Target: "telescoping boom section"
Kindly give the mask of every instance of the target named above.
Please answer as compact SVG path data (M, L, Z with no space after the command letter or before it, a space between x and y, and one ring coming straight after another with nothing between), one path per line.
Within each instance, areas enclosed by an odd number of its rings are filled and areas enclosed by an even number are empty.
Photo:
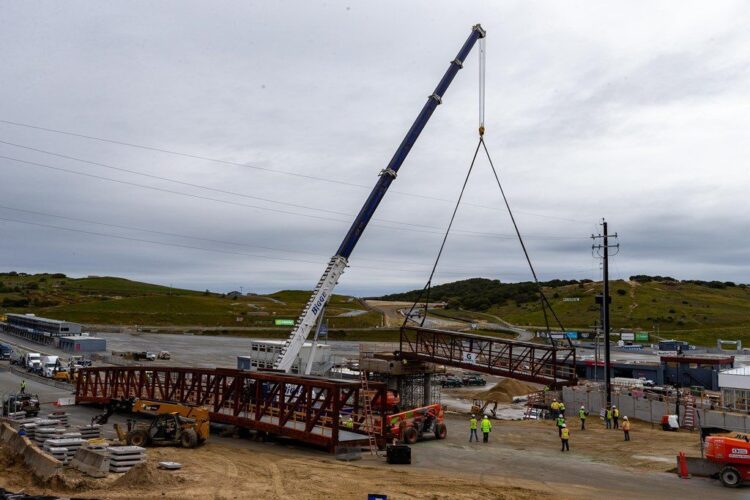
M283 345L275 364L276 368L285 371L290 370L305 341L321 317L325 305L330 298L334 288L347 265L350 256L365 229L416 141L435 110L442 102L443 96L478 40L485 37L485 31L480 25L476 25L433 92L428 98L422 109L393 156L386 168L381 171L377 182L351 226L335 255L331 259L311 296L297 320L289 337Z
M371 382L365 391L360 382L296 376L269 372L252 372L239 370L163 367L97 367L80 369L75 392L76 404L87 403L107 404L133 401L137 399L208 407L210 421L287 437L322 447L332 452L340 445L368 445L370 433L382 442L384 430L383 424L387 409L387 392L384 384ZM367 397L371 403L372 418L368 419L364 404Z

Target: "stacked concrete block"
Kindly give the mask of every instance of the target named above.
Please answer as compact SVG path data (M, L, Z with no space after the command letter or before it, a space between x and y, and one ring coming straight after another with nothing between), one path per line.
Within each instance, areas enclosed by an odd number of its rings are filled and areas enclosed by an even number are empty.
M78 430L80 433L82 438L87 440L90 439L96 439L101 438L101 429L100 425L95 424L93 425L78 426Z
M110 460L109 472L126 472L136 465L145 461L145 449L137 446L109 446Z
M15 421L21 420L26 418L26 412L24 411L20 411L16 412L9 412L7 416L12 420L17 420Z
M59 425L64 427L68 427L68 416L66 412L62 411L56 411L48 414L48 418L56 421Z
M79 437L77 438L71 438L49 439L43 444L43 449L62 462L66 464L85 443L85 441Z
M35 435L35 431L38 424L35 422L29 422L25 423L22 423L19 429L23 429L26 435L30 440L34 440Z
M49 447L45 446L44 451L45 451L54 458L59 461L65 466L68 462L68 449L64 447Z
M65 432L65 428L51 427L44 427L36 426L34 440L38 445L42 446L47 440L52 439L57 439L61 437Z

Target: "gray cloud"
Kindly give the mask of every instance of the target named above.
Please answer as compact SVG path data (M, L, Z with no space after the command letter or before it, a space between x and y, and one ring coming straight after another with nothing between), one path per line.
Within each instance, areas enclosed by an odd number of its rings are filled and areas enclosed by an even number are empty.
M746 130L750 125L746 22L750 8L743 2L686 3L678 10L649 2L624 5L478 2L469 7L450 2L351 4L340 2L226 3L176 2L114 4L5 2L0 20L0 77L5 84L0 119L203 156L235 164L213 162L0 123L0 140L224 191L217 192L146 177L0 144L0 155L114 179L110 181L0 159L0 205L59 217L0 209L0 221L0 267L22 271L65 272L72 275L113 274L178 286L266 291L311 287L425 100L477 20L488 29L487 140L541 279L599 277L588 238L604 215L621 237L622 248L613 265L614 275L667 274L675 277L750 281L746 265L750 245ZM339 288L346 293L369 294L423 286L476 143L476 54L472 54L423 134L355 252ZM479 160L437 274L439 282L482 275L513 282L531 277L486 161ZM337 181L332 183L262 169L288 172ZM230 194L226 191L282 202L274 203Z

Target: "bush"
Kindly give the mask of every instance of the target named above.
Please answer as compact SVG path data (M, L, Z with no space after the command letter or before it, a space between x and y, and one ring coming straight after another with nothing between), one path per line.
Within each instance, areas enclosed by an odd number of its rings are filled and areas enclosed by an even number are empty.
M628 292L624 289L620 289L622 288L616 290L616 293L621 296L625 296L627 293Z
M29 300L25 298L16 299L8 298L4 298L2 302L2 307L27 307L29 304Z

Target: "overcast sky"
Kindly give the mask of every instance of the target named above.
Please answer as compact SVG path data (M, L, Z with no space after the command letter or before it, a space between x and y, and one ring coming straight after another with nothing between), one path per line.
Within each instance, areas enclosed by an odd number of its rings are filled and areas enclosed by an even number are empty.
M447 2L265 1L243 2L32 2L0 0L0 270L63 272L72 276L113 275L195 289L258 291L312 287L411 123L477 21L487 29L487 141L540 279L600 277L599 262L592 257L590 236L605 216L622 245L610 268L614 277L644 274L750 282L750 164L750 2ZM353 254L338 291L364 295L418 288L425 283L477 141L478 57L475 48L433 116ZM530 280L530 273L486 160L476 164L435 279L437 283L478 276L510 281Z

